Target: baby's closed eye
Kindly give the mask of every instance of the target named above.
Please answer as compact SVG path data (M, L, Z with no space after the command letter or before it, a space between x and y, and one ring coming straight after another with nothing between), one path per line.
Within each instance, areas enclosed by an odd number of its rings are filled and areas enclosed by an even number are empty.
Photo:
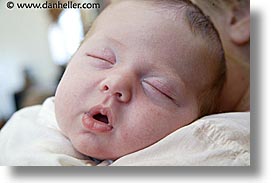
M115 63L115 59L109 56L103 55L105 54L95 53L86 53L85 56L90 61L91 61L92 66L93 66L100 69L108 69L112 67Z
M144 91L146 95L154 100L167 100L171 102L175 102L174 95L171 88L166 84L157 80L151 79L144 79L142 82L142 84Z

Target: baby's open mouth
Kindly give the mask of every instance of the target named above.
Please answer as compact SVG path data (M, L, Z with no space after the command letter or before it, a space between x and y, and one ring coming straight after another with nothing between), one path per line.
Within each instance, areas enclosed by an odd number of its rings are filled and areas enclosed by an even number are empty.
M100 113L99 113L95 115L94 114L93 118L106 124L109 124L108 116L104 115L103 115Z
M105 108L99 105L92 108L87 112L84 113L82 117L82 123L85 128L94 133L104 133L111 132L113 128L112 123L112 114L110 108Z

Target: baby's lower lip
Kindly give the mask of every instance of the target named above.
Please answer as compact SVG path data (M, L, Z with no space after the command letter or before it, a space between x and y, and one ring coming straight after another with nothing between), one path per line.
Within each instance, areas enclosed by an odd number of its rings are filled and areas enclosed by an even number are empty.
M110 132L113 128L112 126L103 122L97 120L93 118L93 116L88 112L86 113L84 113L82 117L82 125L87 129L90 131L99 133L103 133Z

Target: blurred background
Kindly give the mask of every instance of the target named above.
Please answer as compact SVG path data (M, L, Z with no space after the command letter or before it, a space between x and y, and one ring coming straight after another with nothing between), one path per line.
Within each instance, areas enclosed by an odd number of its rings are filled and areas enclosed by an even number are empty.
M76 50L96 17L110 2L110 0L76 0L73 2L82 2L99 3L101 8L87 9L19 9L15 8L11 9L6 8L8 0L0 0L0 129L11 116L14 112L24 107L33 105L40 104L48 97L54 95L58 83L72 55ZM35 3L39 2L44 3L46 0L30 0L26 1L18 0L14 0L13 3L20 2ZM47 0L49 2L57 2L54 0ZM63 0L60 2L68 2Z

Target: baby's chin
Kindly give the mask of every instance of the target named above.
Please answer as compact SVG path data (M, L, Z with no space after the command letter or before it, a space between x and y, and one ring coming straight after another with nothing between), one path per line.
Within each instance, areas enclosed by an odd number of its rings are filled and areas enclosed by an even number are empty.
M114 161L125 155L127 154L114 154L114 152L106 152L106 149L103 150L98 148L95 148L87 150L86 148L82 146L77 146L76 144L76 147L75 147L77 151L78 151L82 154L86 156L101 160L112 160Z
M120 151L114 151L115 148L109 146L107 147L101 144L93 143L89 143L89 139L88 141L86 136L85 138L86 135L81 135L85 137L83 137L79 136L75 138L73 137L69 137L69 138L71 141L73 146L77 151L86 156L94 158L101 160L115 160L127 154Z

